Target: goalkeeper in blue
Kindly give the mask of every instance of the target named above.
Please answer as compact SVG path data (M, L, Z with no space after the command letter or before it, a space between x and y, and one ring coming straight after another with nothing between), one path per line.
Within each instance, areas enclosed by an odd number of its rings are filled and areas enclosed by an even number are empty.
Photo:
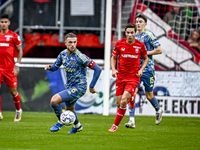
M72 128L68 133L71 134L81 131L82 131L83 128L81 124L78 119L77 114L75 111L75 107L76 101L80 98L86 93L87 87L87 82L86 75L87 67L88 67L93 70L94 70L93 78L89 86L89 89L92 94L97 93L98 93L94 88L95 85L99 77L102 70L94 61L85 55L80 52L76 47L77 43L77 36L73 33L68 33L65 37L65 41L66 49L61 52L58 56L55 62L51 65L47 65L44 69L46 70L55 71L63 64L66 74L67 81L66 85L66 89L54 95L51 99L50 103L58 119L58 122L52 127L50 129L51 132L55 132L62 128L64 126L60 121L60 116L62 112L62 108L59 103L65 102L66 108L66 110L70 110L74 112L76 119Z
M160 44L154 34L150 31L144 28L147 24L147 19L144 15L140 14L135 17L136 21L137 31L135 38L141 42L144 43L147 50L148 59L148 63L146 67L143 72L143 74L140 78L140 82L137 88L136 88L134 96L130 98L129 107L129 117L130 115L129 122L127 123L125 123L125 127L130 128L135 128L135 96L138 91L138 89L140 86L140 85L142 81L145 88L145 93L146 97L154 108L156 112L156 116L155 123L157 125L159 125L162 120L162 115L163 111L159 106L158 101L153 94L154 80L155 80L154 75L154 64L153 55L161 54L162 52L162 50ZM140 59L140 64L142 67L143 60L144 59Z

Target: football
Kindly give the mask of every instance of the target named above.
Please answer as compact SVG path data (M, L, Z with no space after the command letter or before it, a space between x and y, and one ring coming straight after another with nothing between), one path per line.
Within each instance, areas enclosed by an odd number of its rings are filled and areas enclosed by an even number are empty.
M63 124L68 126L73 124L74 123L76 118L74 113L71 111L67 110L63 112L60 117L60 120Z

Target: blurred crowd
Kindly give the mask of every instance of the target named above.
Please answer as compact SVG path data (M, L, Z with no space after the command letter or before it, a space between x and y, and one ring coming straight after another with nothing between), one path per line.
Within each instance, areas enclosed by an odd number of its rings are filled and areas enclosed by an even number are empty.
M169 5L165 5L160 3L148 2L145 3L149 8L168 24L171 26L172 30L188 43L188 44L198 52L200 53L200 38L199 40L200 32L200 7L199 9L200 4L200 0L164 0L162 1L169 2L174 2L174 6ZM185 4L190 3L191 7L187 5L183 5L185 2Z
M200 12L196 9L194 9L193 13L192 10L189 16L188 14L188 10L181 7L175 6L174 5L171 9L171 11L167 12L164 17L164 21L168 23L172 28L174 32L178 33L182 38L188 42L188 44L198 52L200 52L200 17Z
M199 32L200 28L200 8L192 6L193 7L183 7L175 3L173 6L160 3L157 3L148 1L144 1L144 4L148 6L155 13L167 23L171 26L172 30L176 33L183 39L188 42L189 45L194 48L199 52L200 52L199 38L200 34ZM24 4L24 25L32 25L55 26L55 0L26 0ZM13 8L19 8L19 3L16 1L11 2L1 13L8 13L11 18L12 22L11 29L16 29L18 26L18 19L19 11ZM78 24L77 26L83 25L83 19L76 18L78 16L70 16L70 12L65 12L66 17L65 26L76 26L73 24L68 24L66 20L74 20L70 22ZM199 6L200 4L200 0L162 0L168 2L173 2L190 3ZM93 21L90 17L90 26L93 22L97 22L95 27L100 23L97 23L98 17L95 16L96 20L97 21ZM0 6L4 4L8 0L0 0ZM113 18L113 22L117 22L114 17ZM122 0L123 4L127 0ZM84 26L88 26L85 22ZM117 0L115 0L117 6ZM81 23L78 21L81 20ZM86 18L85 20L88 22Z
M192 31L190 36L187 41L189 45L193 48L199 53L200 53L200 29L195 29L197 30Z

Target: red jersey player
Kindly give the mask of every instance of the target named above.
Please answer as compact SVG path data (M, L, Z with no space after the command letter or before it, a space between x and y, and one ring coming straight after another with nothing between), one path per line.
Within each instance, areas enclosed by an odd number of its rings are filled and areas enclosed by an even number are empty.
M0 17L0 25L1 29L0 38L0 88L3 81L5 80L5 84L9 87L9 90L13 98L14 103L16 108L16 114L14 120L16 122L20 121L21 120L22 110L20 104L20 97L17 91L17 76L19 72L19 64L21 61L23 53L22 50L21 42L18 34L11 31L9 29L10 22L9 17L7 14L2 14ZM16 64L15 65L14 58L14 50L17 49L18 51L18 55ZM1 111L1 95L0 97L0 120L4 118L3 117Z
M130 23L125 26L125 32L126 38L120 40L116 42L115 47L112 53L111 61L112 75L113 77L117 77L116 82L116 101L118 108L117 114L113 126L107 131L112 132L116 132L118 128L118 126L124 116L124 115L126 111L126 106L128 101L130 97L134 95L135 90L139 83L141 77L146 66L148 62L147 52L144 44L141 42L135 39L135 37L137 29L136 25L132 23ZM144 60L141 69L140 68L140 58L141 56ZM118 61L118 70L116 70L116 69L117 59Z

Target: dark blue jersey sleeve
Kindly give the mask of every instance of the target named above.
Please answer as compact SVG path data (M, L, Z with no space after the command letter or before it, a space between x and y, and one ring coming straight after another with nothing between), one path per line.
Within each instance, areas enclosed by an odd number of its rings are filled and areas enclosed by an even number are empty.
M52 71L56 71L62 64L62 53L60 53L57 58L55 62L53 63L55 64L50 65L53 67L49 70Z
M90 88L94 88L95 85L101 73L102 70L96 63L91 69L95 70L94 71L93 78L89 86Z

